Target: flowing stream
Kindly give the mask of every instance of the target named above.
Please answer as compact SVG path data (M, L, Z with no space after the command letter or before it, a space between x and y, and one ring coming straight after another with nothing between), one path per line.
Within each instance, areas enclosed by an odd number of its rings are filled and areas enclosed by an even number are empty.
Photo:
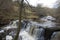
M26 22L28 21L22 21L22 26L21 31L20 31L18 40L44 40L44 34L45 30L41 27L47 28L46 27L50 28L48 27L55 27L56 26L55 22L51 22L55 20L57 20L51 16L47 16L40 19L45 22L41 23L40 23L32 21ZM0 30L0 33L6 32L7 29L8 31L7 30L8 33L6 35L6 40L13 40L14 36L15 38L16 32L16 28L17 30L19 20L15 20L17 21L13 21L8 25L5 27L1 29L3 30ZM26 24L27 22L27 26ZM4 40L4 38L2 39Z

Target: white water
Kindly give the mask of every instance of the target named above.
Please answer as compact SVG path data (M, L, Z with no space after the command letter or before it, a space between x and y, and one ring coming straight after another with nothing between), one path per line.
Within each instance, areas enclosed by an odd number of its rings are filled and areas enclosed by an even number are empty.
M46 16L48 17L44 17L40 19L45 22L41 23L39 23L31 21L31 24L37 26L41 26L45 28L48 27L48 28L51 27L55 27L56 25L56 23L54 22L51 21L54 20L52 21L57 20L51 16Z
M6 36L6 40L13 40L13 37L8 35Z
M9 22L11 23L2 29L9 30L7 29L17 28L17 24L16 23L20 20L15 20L17 21Z
M46 22L41 23L37 23L37 22L30 21L30 23L28 24L26 29L22 29L19 35L19 40L21 39L22 40L40 40L38 39L43 40L44 40L43 33L44 33L43 29L37 29L33 30L34 34L35 35L32 35L28 32L30 32L30 28L33 26L37 27L40 26L45 28L48 27L54 27L55 25L54 21L53 23L52 20L57 20L51 16L46 16L48 17L44 17L40 19ZM18 20L15 21L12 22L14 23L9 23L11 24L7 26L2 29L8 30L13 28L17 28L16 22L17 24ZM8 39L7 38L5 39L8 40L9 39L10 40L12 40L14 38L11 39L8 37ZM39 35L40 35L40 36L39 37ZM11 37L11 36L10 35L10 37Z
M29 34L29 33L25 31L21 31L19 35L19 38L22 37L22 40L35 40L35 38L30 35Z
M0 33L3 33L4 31L5 30L0 30Z

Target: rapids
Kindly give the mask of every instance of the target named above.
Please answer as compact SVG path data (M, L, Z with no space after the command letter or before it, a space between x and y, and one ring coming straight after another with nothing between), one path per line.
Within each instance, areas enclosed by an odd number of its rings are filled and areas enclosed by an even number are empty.
M32 21L26 22L28 21L20 21L22 22L22 26L21 31L20 31L18 40L44 40L44 34L45 30L41 27L47 28L45 27L55 27L56 26L55 22L52 22L52 20L55 21L53 20L57 20L51 16L47 16L40 19L46 22L40 23ZM15 20L17 21L12 21L10 24L3 28L2 27L3 30L2 30L0 31L1 33L5 31L2 31L4 30L11 30L6 36L6 40L11 40L13 39L16 34L16 31L15 30L17 29L19 20ZM27 22L27 26L26 24ZM12 29L13 29L14 30L12 30ZM9 39L7 39L7 38L8 38Z

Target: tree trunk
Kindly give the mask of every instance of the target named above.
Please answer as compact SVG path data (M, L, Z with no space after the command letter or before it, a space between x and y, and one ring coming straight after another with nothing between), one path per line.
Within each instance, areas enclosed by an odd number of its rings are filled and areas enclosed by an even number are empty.
M19 18L19 25L17 29L17 33L14 40L18 40L19 35L21 28L21 17L22 19L21 15L22 16L23 4L24 0L21 0L21 5L19 1L20 7Z

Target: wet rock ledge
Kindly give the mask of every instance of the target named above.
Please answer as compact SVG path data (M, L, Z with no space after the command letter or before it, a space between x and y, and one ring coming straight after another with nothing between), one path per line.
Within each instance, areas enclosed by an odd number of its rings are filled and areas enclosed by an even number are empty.
M0 27L7 25L13 20L11 19L2 19L4 20L0 19Z

